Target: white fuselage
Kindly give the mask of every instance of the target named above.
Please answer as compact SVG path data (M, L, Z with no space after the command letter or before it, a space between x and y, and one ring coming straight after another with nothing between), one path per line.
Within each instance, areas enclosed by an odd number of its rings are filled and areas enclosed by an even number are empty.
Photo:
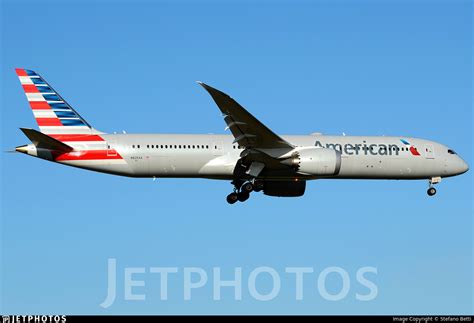
M100 161L76 160L57 161L69 165L107 173L135 177L155 177L232 179L235 167L244 149L234 142L234 138L229 135L124 134L103 134L104 138L107 146L95 146L91 143L65 142L78 150L110 149L111 158ZM290 178L286 175L272 175L270 179L291 179L300 178L305 179L328 178L363 179L428 179L436 177L447 177L457 175L467 171L468 166L462 159L447 147L435 142L416 138L375 136L369 137L310 135L306 136L281 136L297 148L301 147L321 147L339 150L341 154L341 168L336 176L309 176L305 174L292 174ZM276 149L262 150L275 158L284 153ZM416 148L416 156L411 150L411 146ZM403 144L402 138L411 145ZM114 153L122 158L114 158Z

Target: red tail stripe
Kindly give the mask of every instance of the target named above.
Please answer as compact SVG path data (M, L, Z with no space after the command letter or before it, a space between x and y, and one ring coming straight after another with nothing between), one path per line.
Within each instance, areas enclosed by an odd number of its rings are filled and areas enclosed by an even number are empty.
M110 160L123 159L116 151L112 149L113 150L85 150L76 152L72 152L59 155L55 159L56 161L77 160Z
M18 76L28 76L25 70L24 69L16 68L15 70Z
M26 94L27 93L39 93L39 91L36 87L35 85L31 84L23 84L22 86Z
M61 135L55 134L47 134L51 137L58 140L63 142L76 141L104 141L104 139L98 135L77 134L59 134Z
M38 126L42 127L43 126L63 126L61 122L58 118L36 118L36 120L38 124Z
M52 109L46 101L29 101L30 105L33 110L40 109Z

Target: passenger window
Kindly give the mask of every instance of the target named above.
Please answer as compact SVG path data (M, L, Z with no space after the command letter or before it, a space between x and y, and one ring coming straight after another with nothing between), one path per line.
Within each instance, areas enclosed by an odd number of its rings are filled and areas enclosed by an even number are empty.
M175 150L177 147L177 145L174 145Z
M150 148L148 144L147 147L148 148Z
M165 145L166 150L168 147L168 145Z
M206 145L206 149L209 149L209 145Z
M135 148L135 145L132 145L132 148Z
M137 148L140 149L140 145L137 145Z

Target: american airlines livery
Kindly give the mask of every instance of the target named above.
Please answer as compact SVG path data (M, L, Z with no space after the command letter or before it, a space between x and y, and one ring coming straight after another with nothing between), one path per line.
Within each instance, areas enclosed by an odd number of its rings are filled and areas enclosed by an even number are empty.
M428 180L429 186L427 192L429 196L436 195L436 190L433 185L439 183L442 178L464 174L468 169L468 165L454 150L436 142L409 137L367 136L328 136L317 133L303 136L279 136L272 131L226 94L203 83L198 82L211 96L221 111L225 122L232 135L138 134L106 134L95 129L87 122L39 75L32 70L15 69L40 130L20 128L33 144L16 147L16 151L43 159L67 165L110 174L134 177L200 178L230 180L235 189L227 197L227 203L244 202L249 198L251 192L263 191L268 196L295 197L304 195L307 181L317 179L363 179Z

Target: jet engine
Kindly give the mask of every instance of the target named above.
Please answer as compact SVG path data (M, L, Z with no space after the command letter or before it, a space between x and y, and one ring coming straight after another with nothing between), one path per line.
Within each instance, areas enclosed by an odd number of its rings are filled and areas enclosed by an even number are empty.
M282 161L283 164L294 167L298 173L306 175L321 176L331 176L336 175L339 173L341 166L341 152L337 150L327 148L311 147L301 147L292 153L291 157Z

